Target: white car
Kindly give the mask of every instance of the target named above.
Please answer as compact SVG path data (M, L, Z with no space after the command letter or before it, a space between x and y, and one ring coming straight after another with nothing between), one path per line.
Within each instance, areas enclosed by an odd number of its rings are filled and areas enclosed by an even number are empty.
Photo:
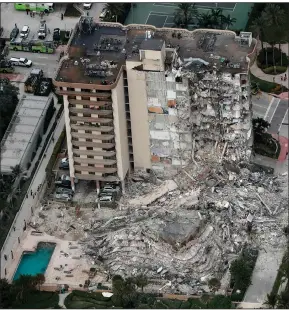
M20 33L20 37L23 38L27 38L29 34L30 30L29 26L25 25L25 27L24 25Z
M32 61L27 59L28 58L18 58L14 57L9 60L12 65L16 66L31 67L32 65Z
M91 9L92 3L83 3L83 8L87 10Z

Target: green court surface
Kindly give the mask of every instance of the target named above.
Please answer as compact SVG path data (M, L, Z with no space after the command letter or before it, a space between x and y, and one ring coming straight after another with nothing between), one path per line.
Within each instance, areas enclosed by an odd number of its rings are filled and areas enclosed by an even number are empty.
M174 13L177 7L177 3L169 3L160 2L156 3L135 3L134 7L132 8L126 21L126 24L134 23L137 24L148 24L156 26L157 28L166 27L172 27L174 24ZM224 16L230 15L231 18L236 18L236 23L232 27L232 29L237 29L244 30L246 26L248 20L249 14L253 5L252 3L195 3L199 13L207 13L210 9L222 8Z

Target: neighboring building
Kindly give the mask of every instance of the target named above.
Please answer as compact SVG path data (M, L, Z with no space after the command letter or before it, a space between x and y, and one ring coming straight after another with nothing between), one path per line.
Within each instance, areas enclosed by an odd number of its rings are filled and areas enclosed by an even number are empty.
M230 156L234 160L249 154L247 150L251 135L251 107L248 74L248 53L252 52L254 45L251 33L241 33L239 38L232 32L224 30L197 30L193 31L169 29L157 29L151 26L133 25L125 27L119 24L109 23L94 24L91 18L83 17L77 26L69 47L68 54L61 63L54 82L58 93L63 95L67 137L67 142L71 177L86 180L105 181L124 181L129 171L137 169L154 169L161 173L171 173L188 164L193 158L195 153L211 143L214 147L222 150L223 156Z
M46 113L49 106L53 100L53 96L52 94L48 97L28 95L24 95L20 100L4 136L2 140L1 153L1 173L8 174L12 172L12 168L19 164L23 170L26 170L29 162L31 164L33 153L37 151L37 145L40 138L42 138L45 118Z

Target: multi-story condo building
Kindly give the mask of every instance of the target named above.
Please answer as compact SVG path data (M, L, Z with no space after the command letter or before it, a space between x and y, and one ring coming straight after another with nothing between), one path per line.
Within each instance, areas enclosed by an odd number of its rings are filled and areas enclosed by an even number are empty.
M251 108L248 75L249 54L254 50L255 42L250 33L242 33L238 36L233 32L225 30L207 30L203 29L191 31L165 28L159 29L146 25L135 25L123 26L119 24L107 23L94 24L90 17L82 17L75 29L69 44L67 53L60 62L60 66L54 81L58 94L63 95L64 102L68 152L70 164L70 177L74 178L104 182L119 181L123 182L130 171L136 169L153 169L159 173L172 173L185 166L206 149L219 150L220 156L236 160L249 155L248 146L251 136Z

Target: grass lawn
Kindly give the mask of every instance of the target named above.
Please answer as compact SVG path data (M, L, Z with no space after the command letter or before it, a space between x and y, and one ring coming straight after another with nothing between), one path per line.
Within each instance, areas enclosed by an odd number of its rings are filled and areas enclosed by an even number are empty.
M283 92L286 92L288 89L285 87L283 85L282 89L279 84L273 82L269 82L261 79L255 76L250 72L250 79L251 83L258 83L258 85L261 91L268 93L272 93L279 94Z
M64 15L64 17L80 17L81 15L81 13L74 7L72 3L67 3L67 5Z

